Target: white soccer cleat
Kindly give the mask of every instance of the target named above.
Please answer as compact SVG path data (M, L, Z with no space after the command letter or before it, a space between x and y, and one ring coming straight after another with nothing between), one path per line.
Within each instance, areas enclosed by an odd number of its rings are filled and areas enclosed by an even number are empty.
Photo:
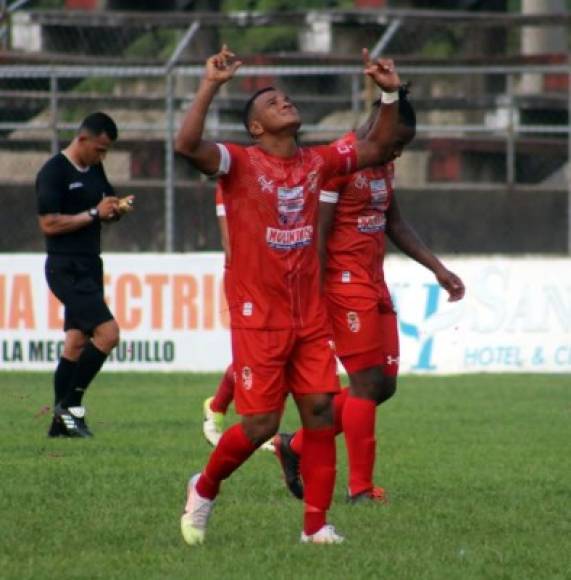
M193 546L202 544L204 541L207 523L215 501L201 497L196 490L196 484L201 474L195 474L189 481L187 491L187 501L185 506L185 510L181 518L181 530L184 541L189 545Z
M275 453L275 448L273 440L273 437L267 441L260 446L260 449L271 452L271 453Z
M222 436L224 429L224 414L219 412L212 411L210 405L214 397L208 397L203 404L203 433L206 439L212 446L216 447Z
M322 527L314 534L308 535L302 532L301 537L301 543L328 544L339 544L344 542L345 538L337 533L334 526L327 524Z

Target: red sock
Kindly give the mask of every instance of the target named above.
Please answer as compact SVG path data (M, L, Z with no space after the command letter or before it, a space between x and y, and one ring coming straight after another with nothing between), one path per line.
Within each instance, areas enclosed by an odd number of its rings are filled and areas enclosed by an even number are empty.
M326 513L330 506L334 489L336 472L336 459L335 434L333 426L319 429L303 429L303 449L301 455L300 469L304 484L304 532L309 535L318 531L326 522Z
M196 485L196 489L200 496L210 499L214 499L218 493L222 481L227 478L241 465L249 458L256 449L254 445L245 434L241 424L236 424L225 431L217 446L212 453L207 465L203 471Z
M224 374L220 382L213 399L211 402L210 407L213 412L218 412L226 414L228 408L234 397L234 388L235 384L233 368L230 364Z
M343 411L343 424L349 463L349 488L351 496L373 488L372 480L376 448L375 430L376 408L376 402L369 400L348 396Z
M349 393L349 388L347 387L342 389L340 393L335 396L333 400L334 418L335 436L343 431L343 426L342 422L343 412Z
M344 406L349 392L349 388L345 388L333 398L333 406L334 420L335 436L343 431L342 424L342 415ZM303 444L303 429L299 429L294 435L289 445L296 455L300 456Z

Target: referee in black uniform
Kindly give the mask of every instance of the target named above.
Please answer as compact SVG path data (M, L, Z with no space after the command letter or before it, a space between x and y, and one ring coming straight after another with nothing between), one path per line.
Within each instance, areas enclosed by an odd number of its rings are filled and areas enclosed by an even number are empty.
M48 286L65 307L65 338L64 349L54 374L55 401L53 418L48 436L88 437L92 435L85 422L85 409L81 401L85 391L102 366L108 355L119 342L119 327L104 300L103 271L101 257L101 221L112 222L119 218L123 207L107 179L101 162L118 135L116 124L109 116L100 111L85 117L73 141L62 151L47 161L37 175L36 188L40 228L45 235L47 252L45 271Z

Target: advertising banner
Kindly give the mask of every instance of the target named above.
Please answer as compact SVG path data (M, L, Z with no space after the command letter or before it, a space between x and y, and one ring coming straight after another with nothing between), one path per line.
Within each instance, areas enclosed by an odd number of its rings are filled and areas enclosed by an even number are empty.
M410 259L390 255L386 261L385 272L399 317L401 352L401 372L438 374L481 372L550 372L567 373L571 371L571 260L565 258L451 257L442 259L446 265L463 279L467 288L465 300L448 304L446 293L427 270ZM228 311L222 287L223 257L221 253L193 253L189 254L104 254L106 299L121 328L121 341L106 365L108 370L222 371L231 360ZM44 256L39 254L0 254L0 370L53 370L63 347L63 309L47 288L44 276Z

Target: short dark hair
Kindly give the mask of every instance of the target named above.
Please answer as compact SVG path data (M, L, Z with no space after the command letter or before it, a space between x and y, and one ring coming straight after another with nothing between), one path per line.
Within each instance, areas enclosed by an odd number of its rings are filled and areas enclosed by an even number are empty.
M118 136L118 130L113 118L102 112L95 112L84 118L79 128L79 131L85 130L95 136L98 136L104 133L108 136L111 141L115 141Z
M242 120L245 127L249 134L249 127L251 112L254 103L257 98L262 94L271 91L276 91L275 87L271 86L267 86L262 88L257 91L250 97L246 103L243 111Z
M399 87L399 122L405 126L413 130L416 130L416 114L413 106L408 98L410 83L405 83ZM374 109L378 108L381 104L381 99L380 97L374 101L372 105Z

